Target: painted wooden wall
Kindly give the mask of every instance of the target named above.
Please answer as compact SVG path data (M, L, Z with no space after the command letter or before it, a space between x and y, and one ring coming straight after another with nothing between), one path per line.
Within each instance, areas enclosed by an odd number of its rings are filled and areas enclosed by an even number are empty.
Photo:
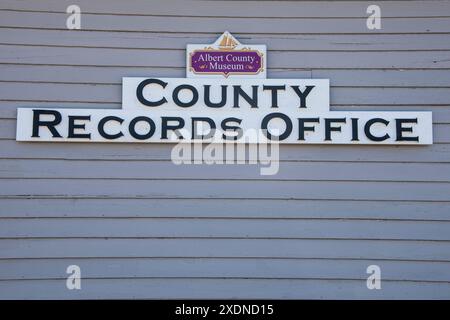
M450 1L287 1L125 1L115 0L27 1L2 0L0 4L0 298L407 298L450 298ZM186 43L210 43L226 29L244 43L268 44L269 78L330 78L332 110L432 110L435 142L432 146L281 146L280 174L262 177L257 166L241 165L173 165L170 161L171 145L24 143L15 142L16 108L25 106L107 108L121 108L121 76L184 77ZM66 290L66 267L74 263L82 267L82 290ZM366 29L366 7L376 2L382 9L382 30ZM82 11L82 30L66 30L67 5L78 4ZM373 263L382 269L382 290L366 289L366 268Z

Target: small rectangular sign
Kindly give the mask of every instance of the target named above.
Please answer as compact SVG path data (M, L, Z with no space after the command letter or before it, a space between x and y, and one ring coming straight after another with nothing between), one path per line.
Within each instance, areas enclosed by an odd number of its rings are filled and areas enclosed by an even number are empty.
M267 60L266 49L266 45L243 45L232 35L227 31L213 43L208 45L202 44L191 44L187 45L186 66L186 74L188 78L195 78L199 77L204 78L266 78Z

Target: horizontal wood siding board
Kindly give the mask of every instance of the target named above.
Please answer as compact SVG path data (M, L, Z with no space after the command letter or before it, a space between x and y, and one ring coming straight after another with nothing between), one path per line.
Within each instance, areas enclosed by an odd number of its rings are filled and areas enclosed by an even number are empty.
M181 218L192 217L227 218L234 219L245 218L328 219L399 220L450 221L450 213L448 209L450 201L437 202L405 201L361 201L347 200L343 201L335 200L311 200L241 199L176 199L96 198L75 199L68 197L59 199L49 198L32 198L26 197L1 200L0 218L39 217L64 217L68 218L81 217L120 217L125 218L148 217L176 217Z
M185 68L185 53L181 50L160 50L148 49L144 50L105 48L55 47L39 46L0 45L0 63L42 64L57 65L104 66L143 67L170 67ZM267 61L268 68L281 68L285 69L294 68L318 69L329 68L378 68L393 69L398 68L402 69L414 68L435 69L450 68L450 51L393 51L388 53L380 51L349 52L335 51L319 51L315 52L303 51L277 51L271 52Z
M83 279L121 278L123 279L164 277L169 278L185 277L200 278L243 278L284 279L288 278L297 279L313 278L318 279L355 279L366 280L367 276L366 270L369 265L376 264L383 270L383 279L389 281L419 281L450 282L450 266L448 262L400 261L374 260L304 259L273 259L199 258L135 258L69 259L16 259L0 260L0 281L8 280L47 279L67 279L66 269L70 265L78 265L83 273Z
M420 17L408 18L400 17L383 20L383 28L379 30L368 29L366 24L367 16L349 19L345 19L328 17L324 18L316 17L311 18L307 17L288 19L282 20L267 17L251 19L244 17L236 17L231 20L229 17L205 17L201 18L185 16L146 16L132 15L128 16L120 15L100 15L84 13L82 29L87 30L149 32L171 32L204 33L208 34L219 33L227 29L231 32L238 31L237 34L255 33L262 34L266 33L275 34L307 34L326 33L330 34L351 33L444 33L450 32L448 24L450 17ZM66 20L68 16L65 12L50 12L0 11L0 27L18 27L53 29L66 29ZM182 30L179 25L183 25Z
M1 44L32 45L40 46L97 47L124 48L133 49L168 49L184 51L189 43L213 43L219 35L195 33L188 34L184 33L173 33L119 32L110 31L106 37L104 31L88 31L81 29L76 31L65 29L57 30L25 28L14 28L2 27L0 31ZM450 34L376 34L338 34L292 35L250 34L236 35L239 41L246 44L266 44L269 51L321 51L325 50L360 51L389 51L424 50L428 51L439 50L450 50Z
M170 238L174 237L195 238L261 238L268 239L275 238L312 239L372 239L413 240L441 240L450 241L450 222L384 221L289 220L275 219L268 221L264 219L196 219L156 218L114 219L105 217L85 219L79 218L70 219L64 218L32 219L0 219L0 238L135 238Z
M204 165L177 165L170 161L126 161L120 160L116 161L62 160L40 160L36 159L24 160L15 160L0 159L0 178L23 178L106 179L110 178L117 179L211 179L234 180L319 180L329 181L340 180L375 181L421 181L450 182L450 177L441 173L450 171L450 163L379 163L341 162L337 163L329 162L281 162L279 172L271 176L261 176L260 171L261 165Z
M245 258L254 257L277 258L330 258L353 259L422 260L431 261L436 260L450 262L450 242L434 241L408 241L374 240L298 239L189 239L185 238L169 239L67 239L10 239L0 241L0 259L32 258L121 257L226 257Z
M357 17L366 16L365 10L370 2L366 1L340 1L336 2L324 1L303 1L296 3L263 1L258 6L254 6L254 1L244 1L237 7L229 6L228 1L183 1L179 0L171 1L171 6L154 6L149 10L147 1L143 0L133 1L132 5L124 5L122 1L114 0L109 2L108 8L99 3L85 0L77 1L89 13L113 13L117 14L168 15L217 16L222 15L228 17L238 16L253 17L266 16L269 11L271 17ZM404 1L381 1L382 5L386 11L386 17L415 17L419 11L422 16L442 16L442 12L449 8L449 4L445 1L412 1L408 7L404 6ZM65 8L72 3L68 0L61 1L51 0L37 2L29 0L24 1L4 0L1 9L16 10L65 12Z
M306 279L299 280L285 279L196 279L188 278L186 279L85 279L82 285L84 290L67 290L64 280L0 281L0 298L5 299L94 299L104 298L117 299L123 298L160 299L220 299L224 297L229 297L235 299L301 299L330 299L338 297L342 299L396 299L400 296L404 299L450 299L450 284L444 283L383 281L383 290L367 290L366 280L328 280Z
M109 13L127 15L162 15L210 17L222 16L232 18L236 16L247 17L272 17L276 18L305 17L366 17L367 6L373 2L367 1L338 1L334 2L328 1L302 1L298 3L286 1L284 2L262 1L256 7L253 1L245 1L236 6L230 6L227 1L171 1L171 6L153 6L149 8L148 1L139 0L129 4L125 4L118 0L109 1L107 8L101 3L86 0L80 0L76 3L87 13L96 13L100 14ZM442 16L450 6L447 1L409 1L408 7L404 5L404 1L382 1L381 5L387 17L393 17ZM47 0L38 2L30 0L24 1L4 0L0 9L5 10L45 11L60 12L65 12L67 7L73 3L68 0Z
M121 143L115 144L101 143L51 143L41 142L37 143L29 142L15 142L10 129L5 129L12 138L8 140L0 140L0 159L15 159L19 158L28 159L71 159L94 160L170 160L173 145L156 143L151 145L145 144ZM434 144L429 146L382 146L378 145L366 146L336 145L327 145L326 148L322 145L280 145L280 160L301 161L376 162L411 162L450 163L450 144Z
M376 182L354 181L253 181L244 180L238 181L226 180L135 180L131 182L127 180L97 179L88 180L70 179L1 179L0 184L0 196L7 197L41 196L70 197L121 197L154 198L234 198L259 199L263 198L286 199L373 200L401 200L446 201L450 192L450 183L416 182Z

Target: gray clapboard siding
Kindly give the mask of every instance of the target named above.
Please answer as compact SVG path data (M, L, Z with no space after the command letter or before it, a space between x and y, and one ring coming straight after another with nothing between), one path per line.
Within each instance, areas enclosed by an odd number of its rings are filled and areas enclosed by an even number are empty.
M227 165L175 165L170 161L100 161L78 160L71 161L67 160L40 160L36 159L28 160L15 160L0 159L0 178L48 178L55 179L59 178L72 179L106 179L111 178L120 179L218 179L287 180L323 180L327 181L340 180L375 181L399 181L450 182L450 178L441 173L450 171L450 163L392 163L316 162L281 162L279 172L271 176L260 176L260 165L247 165L243 166Z
M17 143L12 140L0 140L0 158L9 159L21 158L26 159L67 159L98 160L169 160L171 156L172 144L121 144L59 143ZM367 146L329 145L325 148L320 145L280 145L280 160L298 161L359 162L395 162L410 163L425 162L436 163L440 162L445 163L450 162L450 144L435 144L426 147L420 146Z
M450 34L433 34L423 34L367 34L363 35L351 34L330 35L326 34L304 35L300 34L296 35L249 34L237 35L241 41L247 44L266 44L270 52L279 51L313 51L318 50L367 51L424 50L430 51L437 50L450 50ZM17 29L5 27L0 30L0 36L4 44L51 46L128 48L139 49L160 49L185 50L187 43L212 43L218 38L214 35L197 33L190 34L163 33L109 32L107 38L103 31L90 31L78 30L74 32L70 30L36 29Z
M387 200L379 201L359 200L327 200L263 199L174 199L168 199L108 198L38 197L19 197L15 198L1 198L4 210L0 210L0 217L4 218L41 217L66 217L70 218L81 217L110 217L133 218L141 217L218 218L261 218L268 219L268 224L273 219L342 219L365 220L399 220L450 221L449 201L434 202L426 201L397 201Z
M81 109L85 108L90 109L122 109L121 103L109 104L102 103L96 102L92 103L80 102L59 102L37 101L23 101L16 99L14 101L10 100L0 100L0 119L16 119L17 113L17 108L27 108L35 106L35 107L48 108L68 108Z
M450 183L422 182L377 182L355 181L280 181L266 180L262 181L248 180L140 180L106 179L95 179L85 180L60 178L62 179L1 179L0 184L0 196L30 196L113 197L164 198L239 198L258 199L262 198L301 199L313 199L378 200L446 201L450 192Z
M275 296L281 299L330 299L338 297L342 299L400 299L449 299L450 283L443 282L385 281L381 290L367 290L366 280L302 279L197 279L193 278L163 279L147 279L86 279L81 290L66 290L65 280L59 280L0 281L0 298L7 299L70 299L170 299L220 299L225 296L231 299L269 299Z
M0 45L0 63L44 64L55 65L103 66L144 67L185 67L185 54L178 50L156 50L152 49L144 50L126 49L65 47ZM450 68L450 51L393 51L388 53L381 51L348 52L338 51L318 51L314 52L306 51L276 51L271 53L267 60L268 68L304 68L308 69L313 68L321 69L326 68L399 68L405 69L418 68L433 69Z
M170 238L174 237L191 238L250 238L279 239L283 238L302 239L320 239L324 238L339 239L430 240L441 240L450 241L450 222L382 221L291 220L279 219L272 219L269 224L266 219L205 219L145 218L126 219L96 218L84 219L80 218L16 219L5 219L0 219L0 238L129 238L131 233L135 238Z
M383 276L386 280L409 281L440 281L447 282L450 275L450 262L439 262L417 261L413 264L407 261L369 260L309 259L268 259L204 258L119 258L85 259L72 259L12 259L0 260L0 281L26 279L58 279L65 280L67 276L66 269L69 265L79 265L83 273L83 278L91 279L114 278L154 278L155 276L171 278L175 277L210 278L244 278L303 279L310 278L323 279L327 277L335 279L366 279L366 267L376 263L383 271Z
M311 78L329 78L332 86L359 86L402 87L448 87L448 83L444 79L450 74L450 70L437 70L433 69L427 70L338 70L332 69L328 70L323 69L319 70L312 70ZM283 71L276 71L281 76L295 75L295 71Z
M302 1L298 3L287 1L283 2L271 1L261 1L256 7L254 1L242 2L231 7L228 1L195 1L171 0L169 5L162 5L157 1L152 0L153 6L149 7L149 0L136 0L132 3L126 4L119 0L109 0L107 9L102 2L96 2L88 0L79 0L78 3L86 13L111 13L127 15L159 15L207 17L226 17L232 19L236 17L267 17L278 18L301 17L340 17L344 18L355 17L366 17L365 12L371 1ZM389 1L381 0L381 5L386 12L384 17L393 17L442 16L448 9L448 2L436 0L422 1L410 1L406 7L404 1ZM0 9L35 11L58 12L64 12L66 7L71 4L70 0L56 0L26 1L4 0Z
M0 259L35 258L70 258L83 257L87 258L106 257L230 257L299 258L377 259L402 260L450 261L450 242L446 241L393 240L329 239L204 239L178 238L152 239L145 238L131 239L120 239L65 238L61 239L5 239L0 242Z
M366 7L373 2L357 1L240 2L214 1L108 1L108 7L100 1L77 0L82 10L82 31L69 31L65 29L67 0L19 1L3 0L0 6L0 202L0 298L321 298L424 298L429 299L450 298L449 249L450 197L450 150L449 41L450 1L379 1L383 18L381 31L366 29ZM121 80L122 76L185 77L184 50L187 43L210 43L226 29L244 43L268 44L269 78L330 78L332 110L432 110L435 144L430 146L280 146L280 174L261 179L258 166L175 166L170 163L171 145L151 144L15 143L16 107L121 108ZM81 265L83 278L81 291L65 290L65 270L68 264ZM376 264L382 268L382 290L366 290L367 265Z
M230 18L224 17L150 16L129 15L99 15L84 13L83 30L96 30L139 32L172 32L199 33L220 33L227 29L231 32L264 34L261 24L272 34L296 34L301 33L305 34L328 33L334 34L349 33L435 33L449 32L448 17L432 17L392 18L383 20L383 28L379 30L369 30L366 26L367 17L361 17L348 19L334 18L306 18L308 17L285 19L282 24L275 19L266 17L250 19L246 18L233 18L230 25ZM63 12L54 12L0 11L0 26L6 27L56 29L65 29L67 14ZM180 31L180 24L184 26Z

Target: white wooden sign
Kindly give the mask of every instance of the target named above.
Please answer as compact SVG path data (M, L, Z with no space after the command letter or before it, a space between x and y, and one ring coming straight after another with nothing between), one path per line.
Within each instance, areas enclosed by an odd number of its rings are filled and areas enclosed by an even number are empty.
M293 144L432 144L432 112L400 111L330 111L329 92L329 79L265 79L266 53L264 48L252 46L245 47L229 34L225 33L209 48L188 47L188 59L195 59L194 70L188 69L189 78L153 78L123 77L122 100L122 109L18 108L16 140L21 141L72 142L137 142L144 143L187 142L191 141L256 143L271 140ZM214 57L222 57L226 64L226 56L236 50L243 50L244 54L234 54L235 59L224 72L210 72L215 66L202 68L197 59L214 60L210 54L218 52ZM239 59L243 61L243 70L233 69ZM249 57L261 57L259 63Z

